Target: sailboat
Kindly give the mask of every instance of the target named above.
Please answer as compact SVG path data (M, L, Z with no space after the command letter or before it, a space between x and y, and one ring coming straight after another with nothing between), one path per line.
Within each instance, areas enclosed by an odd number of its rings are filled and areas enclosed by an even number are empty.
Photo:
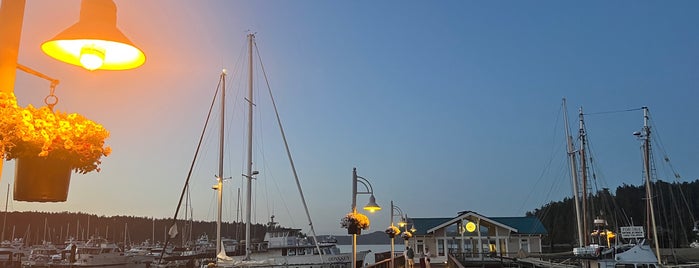
M280 266L349 268L364 265L364 259L369 251L357 252L357 263L353 264L351 253L341 253L334 240L319 241L316 237L301 188L286 140L274 101L272 100L285 147L302 201L308 218L312 239L307 239L301 235L301 229L285 228L279 226L272 215L266 227L265 239L259 243L254 243L251 234L251 217L252 181L259 172L254 170L252 161L253 143L253 108L255 104L253 100L253 53L255 46L255 34L249 32L247 36L248 54L248 95L245 100L248 106L247 123L247 157L246 161L247 171L242 175L246 178L245 205L245 240L237 244L238 249L231 257L227 254L221 232L223 191L224 185L224 156L225 92L226 70L221 73L219 83L222 89L220 97L221 125L220 129L217 182L212 188L217 191L216 254L214 260L202 261L202 266L211 267L231 267L250 266L263 267ZM176 227L173 223L174 230L171 234L176 235ZM178 218L176 213L174 219ZM188 177L185 187L188 183Z
M251 237L251 221L252 179L260 172L253 170L252 156L253 106L253 49L255 45L255 34L251 33L247 35L249 76L248 87L248 96L246 100L248 105L247 154L247 172L244 176L247 181L246 188L245 231L244 255L238 256L228 256L221 242L217 242L217 253L215 266L222 267L257 266L263 267L268 266L291 265L295 267L351 267L355 265L362 266L364 258L369 251L357 252L357 264L352 264L352 255L348 253L341 253L334 241L320 241L316 238L312 223L310 223L313 242L299 236L301 229L280 228L272 216L268 224L264 240L260 244L253 245ZM223 175L218 175L218 183L214 187L218 193L217 241L222 241L220 227L222 210L221 206L222 202ZM304 198L283 130L280 129L285 145L289 159L309 222L310 218ZM223 174L223 131L221 137L221 147L219 163L219 174ZM277 118L280 128L281 124L278 117Z
M619 237L608 225L607 221L600 215L593 220L593 228L588 227L587 210L587 187L586 183L587 178L586 155L586 136L582 108L579 111L579 128L580 148L575 150L572 141L572 137L568 128L568 119L564 98L563 103L566 129L567 147L571 172L578 234L578 247L573 248L573 255L580 260L583 267L611 268L616 267L636 267L653 268L659 266L660 253L656 242L654 251L646 239L646 234L643 226L627 226L619 228ZM649 208L649 214L651 221L650 227L653 235L653 241L658 241L656 232L650 186L650 165L649 161L650 139L650 128L648 124L648 108L643 106L644 116L644 126L641 132L635 134L643 140L644 163L646 194L645 199ZM577 163L581 163L578 171ZM579 156L579 161L576 161L576 156Z

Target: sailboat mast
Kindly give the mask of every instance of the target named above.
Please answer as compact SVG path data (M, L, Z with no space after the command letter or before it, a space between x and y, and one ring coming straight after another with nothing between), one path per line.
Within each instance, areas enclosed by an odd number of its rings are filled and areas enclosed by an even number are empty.
M575 211L577 226L579 247L584 247L584 234L582 226L581 211L579 199L578 178L576 158L574 146L572 141L572 137L570 133L569 126L567 108L566 104L566 100L564 97L563 103L565 127L565 131L567 140L567 151L569 158L572 180L573 191L575 207Z
M252 180L253 173L252 166L252 144L253 138L252 134L253 126L253 52L253 42L255 37L253 33L249 33L248 36L249 55L249 72L248 95L248 133L247 156L247 187L246 214L245 237L245 245L246 249L245 254L245 260L249 260L251 251L251 220Z
M7 189L4 214L3 222L2 237L0 241L4 241L5 239L5 230L7 215L8 206L9 194L10 186L8 183ZM10 238L13 239L14 237Z
M124 231L124 247L126 248L128 244L127 243L127 238L128 226L128 222L125 222Z
M583 237L583 242L586 246L588 243L588 238L587 234L589 233L588 218L588 204L587 181L587 175L586 152L585 150L587 141L586 140L586 136L583 115L583 110L581 106L579 109L579 134L581 142L579 151L580 155L581 182L582 184L581 190L582 200L582 223L584 236Z
M44 242L47 241L46 239L48 226L47 217L45 217L45 221L43 235L43 240Z
M648 123L649 119L649 113L647 107L642 107L644 114L643 141L643 157L645 177L646 195L647 200L648 210L650 221L650 225L649 232L653 232L653 238L655 243L656 257L660 264L660 260L659 241L657 236L656 227L656 223L654 214L653 201L651 187L651 178L650 155L650 127Z
M217 196L218 208L216 230L216 239L217 237L216 246L216 255L221 251L221 232L222 210L222 202L223 182L224 176L223 172L224 154L224 147L225 141L224 137L225 123L225 80L226 72L224 69L221 74L222 85L221 98L221 107L220 136L219 157L219 161L217 183Z

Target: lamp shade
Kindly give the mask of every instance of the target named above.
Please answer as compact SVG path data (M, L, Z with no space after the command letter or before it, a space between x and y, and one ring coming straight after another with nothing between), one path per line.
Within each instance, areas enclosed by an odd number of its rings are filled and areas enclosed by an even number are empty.
M363 207L365 208L364 209L371 212L375 212L376 211L381 210L381 208L376 202L374 195L373 194L370 196L369 203Z
M116 27L116 6L112 0L82 0L79 21L41 45L42 50L48 55L58 60L75 65L82 66L89 70L122 70L131 69L141 66L145 61L145 54L138 48Z

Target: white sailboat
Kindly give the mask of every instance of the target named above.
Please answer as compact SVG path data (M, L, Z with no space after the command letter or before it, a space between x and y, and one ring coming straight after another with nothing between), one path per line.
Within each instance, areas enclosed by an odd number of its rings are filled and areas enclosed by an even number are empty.
M656 242L655 253L646 239L643 226L630 226L620 227L620 237L608 228L606 219L598 217L593 220L594 228L588 228L586 183L587 178L586 155L586 136L582 108L579 112L579 128L580 148L575 151L568 127L567 114L565 110L565 98L563 101L565 118L566 134L572 179L573 190L578 231L578 247L573 248L573 255L581 260L582 267L612 268L617 267L636 267L653 268L659 266L659 250ZM650 165L649 161L650 139L650 128L648 124L648 109L643 106L644 116L644 128L636 135L644 141L643 152L646 189L646 195L645 199L650 209L650 216L652 223L649 227L653 230L653 240L658 242L656 231L654 214L652 210L653 206L650 188ZM577 166L578 160L580 164L580 170ZM579 160L575 159L579 155Z
M221 116L221 129L218 173L217 183L213 188L218 192L218 213L217 217L216 250L217 254L215 262L202 264L207 266L226 267L255 266L262 267L269 266L292 265L296 267L329 267L346 268L353 267L351 253L341 253L334 241L319 241L316 237L296 172L278 115L277 118L290 162L308 219L313 241L300 237L300 229L281 228L276 223L273 216L268 224L264 240L258 244L251 243L251 219L252 181L259 172L254 170L252 161L253 143L253 108L255 104L253 100L253 51L255 44L255 34L247 34L249 79L248 84L248 95L246 99L248 106L247 131L247 172L243 175L246 179L245 206L245 242L238 245L244 247L244 255L238 256L228 256L222 243L221 226L222 211L224 136L223 130L224 116ZM357 252L357 266L363 266L364 258L369 251ZM225 81L226 71L222 73L223 88L221 96L221 106L225 104ZM222 106L221 113L226 110Z
M93 238L84 243L70 244L67 247L70 251L68 259L63 260L59 263L53 263L50 267L109 267L130 268L143 267L143 265L135 262L133 256L126 254L113 242L111 242L103 238Z

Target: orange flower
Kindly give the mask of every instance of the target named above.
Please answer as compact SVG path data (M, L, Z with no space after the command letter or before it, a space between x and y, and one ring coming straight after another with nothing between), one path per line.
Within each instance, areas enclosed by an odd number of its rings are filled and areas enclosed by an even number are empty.
M364 229L368 229L370 224L370 222L367 216L359 213L352 213L352 212L345 215L346 216L341 219L341 227L346 228L348 228L351 224L355 224L359 228Z
M401 233L400 229L398 227L391 225L385 230L385 234L386 233L392 237Z
M74 171L84 174L93 171L99 171L98 166L101 162L101 157L111 154L111 148L105 145L105 141L109 136L109 132L101 125L87 119L76 113L69 114L58 111L53 111L47 107L36 108L29 104L26 108L18 107L13 93L0 92L0 139L0 156L7 160L28 156L37 156L61 159L69 161Z

